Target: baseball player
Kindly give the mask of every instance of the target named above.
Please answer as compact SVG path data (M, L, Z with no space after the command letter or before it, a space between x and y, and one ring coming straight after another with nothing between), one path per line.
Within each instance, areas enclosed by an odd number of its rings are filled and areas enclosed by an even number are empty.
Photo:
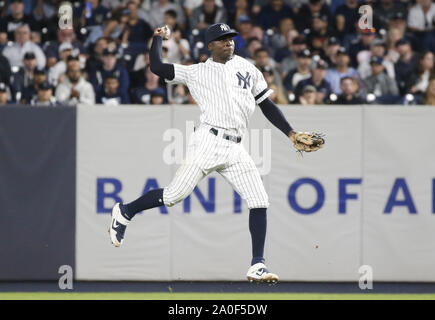
M241 143L256 104L260 107L267 119L287 136L296 146L301 145L300 151L314 151L321 147L321 143L311 140L309 134L297 139L299 133L294 131L277 106L268 98L272 91L268 87L260 71L252 64L243 58L234 54L234 44L233 37L237 35L227 24L219 23L210 26L206 31L206 43L212 56L205 62L187 66L178 64L166 64L161 61L162 41L168 39L170 32L167 27L157 28L154 33L150 54L150 65L151 71L167 80L187 85L201 112L200 122L189 142L186 157L170 184L164 188L152 190L129 204L116 203L112 211L112 217L109 231L112 242L117 248L123 243L126 228L136 213L152 208L165 205L170 207L180 202L190 194L199 181L215 170L223 176L247 203L249 210L249 227L252 243L252 261L247 273L247 280L261 282L278 282L278 276L268 270L265 264L264 253L267 220L266 213L269 203L268 196L263 185L259 172L250 156Z

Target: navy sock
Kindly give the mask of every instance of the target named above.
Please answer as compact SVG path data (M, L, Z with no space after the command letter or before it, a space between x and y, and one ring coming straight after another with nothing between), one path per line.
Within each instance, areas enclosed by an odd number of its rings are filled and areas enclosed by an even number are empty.
M156 189L148 191L148 192L134 201L128 204L124 205L125 213L121 211L124 217L130 220L139 212L156 207L164 205L163 200L163 190L162 188Z
M252 257L251 265L258 263L264 263L264 250L267 222L266 208L254 208L250 209L249 218L249 229L251 234L252 244Z

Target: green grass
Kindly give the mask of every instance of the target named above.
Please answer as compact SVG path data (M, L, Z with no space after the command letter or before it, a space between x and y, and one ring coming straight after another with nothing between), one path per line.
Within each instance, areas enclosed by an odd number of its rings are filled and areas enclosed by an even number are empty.
M14 292L10 293L0 292L0 300L266 300L270 299L275 300L435 300L435 294L378 294L372 293L350 294L303 293L168 293L160 293L162 292L152 293L108 292L94 293L74 293L62 292L58 293L40 292Z

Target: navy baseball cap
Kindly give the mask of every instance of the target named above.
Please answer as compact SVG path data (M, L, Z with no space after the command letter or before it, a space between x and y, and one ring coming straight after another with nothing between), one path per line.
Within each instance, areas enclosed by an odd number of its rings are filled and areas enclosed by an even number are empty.
M306 49L304 50L303 50L297 53L297 57L302 58L311 58L311 54L310 50Z
M111 47L107 47L109 48L104 49L103 54L103 56L111 55L115 55L115 56L117 55L117 51L116 48Z
M337 52L337 55L341 55L341 54L345 55L349 55L346 49L347 48L341 47L340 47Z
M307 42L305 36L301 35L296 36L292 41L292 44L295 45L303 44L307 44Z
M372 56L370 59L370 64L382 64L383 60L383 58L382 57Z
M35 52L28 51L30 52L26 52L24 55L23 59L27 60L36 59L36 57L34 53Z
M40 90L46 90L53 89L53 86L47 81L45 81L39 85L38 88Z
M151 96L153 97L154 96L159 96L164 97L166 96L165 91L163 88L159 87L157 88L151 92Z
M216 24L210 25L206 31L205 36L206 43L207 45L211 42L216 40L221 37L229 35L233 37L238 35L238 33L232 30L227 24L223 23L218 23Z
M329 39L328 37L327 44L328 46L333 45L340 45L340 41L335 37L330 37Z
M35 68L34 73L34 75L39 75L37 74L41 75L42 74L46 74L46 72L44 68L37 68L39 67Z
M403 38L401 39L397 41L396 40L395 46L397 47L401 45L410 44L410 41L405 38Z

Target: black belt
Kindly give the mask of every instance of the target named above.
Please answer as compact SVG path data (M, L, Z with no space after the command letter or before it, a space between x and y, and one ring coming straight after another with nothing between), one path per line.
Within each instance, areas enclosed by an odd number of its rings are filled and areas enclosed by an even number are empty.
M224 133L222 137L223 139L235 142L236 143L240 143L242 138L239 136L235 136L229 135ZM216 136L218 135L218 130L214 128L211 128L209 131Z

